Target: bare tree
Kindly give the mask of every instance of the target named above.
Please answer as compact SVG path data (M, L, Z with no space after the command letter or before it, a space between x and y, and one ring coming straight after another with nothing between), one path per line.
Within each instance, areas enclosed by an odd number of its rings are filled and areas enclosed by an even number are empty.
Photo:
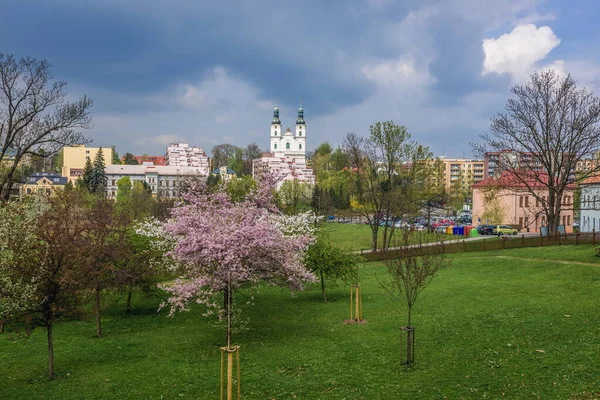
M372 251L377 251L377 244L379 228L379 224L383 214L384 204L380 194L381 190L375 157L366 149L367 139L354 133L349 133L344 140L344 150L348 156L350 167L349 174L353 189L361 208L361 214L365 217L372 232Z
M400 257L391 259L386 262L390 279L389 283L379 282L394 300L405 302L407 306L407 324L403 329L407 331L406 357L406 364L410 365L414 360L414 328L412 324L412 310L420 294L429 284L439 270L451 266L452 260L445 252L444 243L428 248L428 251L422 251L422 247L410 246L411 232L407 229L401 229L400 240L396 245L403 245Z
M481 136L484 144L474 144L474 150L482 155L489 151L498 152L497 168L504 172L503 179L513 181L507 186L516 187L523 187L540 203L551 234L556 234L563 205L562 197L566 190L572 190L572 185L580 182L600 171L600 164L596 159L588 170L578 169L578 164L587 159L594 159L600 149L600 99L584 88L578 88L571 75L561 78L553 71L533 74L527 84L514 86L511 91L516 98L508 100L505 113L500 113L491 120L490 133Z
M426 166L425 159L432 157L427 148L418 145L410 139L410 135L403 126L399 126L390 121L382 123L378 122L370 127L370 136L366 138L361 137L354 133L347 134L343 146L350 166L349 175L356 196L361 208L361 213L367 220L372 232L372 250L377 251L379 226L383 220L383 248L387 248L393 236L394 220L404 215L414 214L415 204L419 209L420 205L415 196L417 193L412 186L420 176L418 172Z
M88 141L77 129L86 129L91 127L91 119L89 109L93 102L85 96L74 102L65 101L67 82L54 80L50 72L51 67L48 61L28 57L17 59L12 55L0 54L0 162L8 161L8 166L0 176L0 198L5 201L9 198L18 165L27 156L51 157L64 146L87 143Z

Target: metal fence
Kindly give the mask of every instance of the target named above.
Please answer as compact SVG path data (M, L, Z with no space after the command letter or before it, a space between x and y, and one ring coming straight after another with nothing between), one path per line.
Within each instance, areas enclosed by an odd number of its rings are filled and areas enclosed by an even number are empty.
M497 250L520 248L554 246L576 244L600 244L600 236L594 231L587 233L580 233L558 234L551 236L529 236L521 235L486 238L475 240L454 240L438 243L440 244L423 244L385 250L369 253L363 253L362 256L368 261L378 261L401 257L408 255L418 256L445 253L481 252Z

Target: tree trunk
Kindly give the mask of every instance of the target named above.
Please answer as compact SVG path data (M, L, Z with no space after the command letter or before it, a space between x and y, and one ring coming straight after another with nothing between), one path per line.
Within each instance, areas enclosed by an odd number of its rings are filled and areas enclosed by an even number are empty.
M412 347L412 333L410 329L411 327L411 316L412 308L410 305L408 308L408 323L407 328L409 328L409 330L407 330L407 357L406 364L409 365L411 364L413 348Z
M101 316L100 308L101 304L101 290L97 288L96 287L95 296L95 303L96 325L96 333L97 337L102 337Z
M4 333L5 331L6 318L2 318L1 320L0 318L0 334Z
M371 224L372 236L372 246L371 250L374 252L378 251L377 250L377 246L378 232L379 225L375 223L378 221L376 220L378 219L372 221L374 222Z
M48 352L48 376L50 380L54 379L54 365L53 342L52 329L53 327L52 322L47 322L47 330Z
M130 311L131 309L131 305L133 286L133 282L131 282L128 289L128 293L126 307L126 313L127 315Z
M325 289L325 285L324 276L322 271L320 271L321 286L322 292L323 302L326 303L327 303L327 298Z

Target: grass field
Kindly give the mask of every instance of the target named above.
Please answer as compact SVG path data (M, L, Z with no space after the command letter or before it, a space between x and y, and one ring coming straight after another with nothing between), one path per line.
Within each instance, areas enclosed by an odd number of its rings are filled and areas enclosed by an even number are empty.
M350 224L328 223L324 225L326 230L329 232L335 244L355 251L362 250L370 250L372 242L372 233L370 227L365 224ZM430 234L423 232L418 232L418 235L423 242L433 241L436 239L436 235ZM383 234L384 228L380 227L378 234L378 248L381 248L383 240ZM415 242L418 243L417 235L415 235Z
M249 330L234 337L234 342L241 345L242 393L245 399L435 399L522 398L591 399L600 396L600 266L590 244L537 249L520 249L457 255L452 267L441 272L422 295L414 310L413 321L416 328L416 366L408 371L398 365L398 328L405 323L404 306L390 301L374 277L385 278L385 266L371 263L361 270L365 325L343 325L349 314L347 287L340 287L329 292L330 304L320 303L320 290L316 286L292 297L287 291L265 287L255 297L255 305L246 307L244 312L250 317ZM105 338L93 339L94 325L92 321L64 321L55 328L56 381L45 378L46 359L45 332L37 329L29 341L12 340L9 334L0 335L0 399L121 399L168 398L216 399L219 393L219 346L223 344L223 332L209 324L198 308L170 319L156 311L159 300L137 298L137 308L131 316L123 317L124 304L116 299L108 308L104 322Z

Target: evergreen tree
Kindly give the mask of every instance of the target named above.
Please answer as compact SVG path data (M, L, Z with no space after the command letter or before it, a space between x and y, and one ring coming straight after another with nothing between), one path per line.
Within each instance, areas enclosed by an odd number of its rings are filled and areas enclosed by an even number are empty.
M103 193L105 190L107 181L105 173L105 163L102 148L100 147L94 159L92 170L90 176L89 184L88 189L90 193Z
M110 147L112 147L112 151L113 157L112 164L116 164L117 165L121 164L121 161L118 153L116 150L116 146L114 146L114 145Z
M78 188L84 188L84 189L89 191L91 178L93 171L93 166L90 159L88 158L84 167L82 175L77 179L77 184L76 184Z
M130 153L126 153L124 156L124 164L127 165L138 165L137 159Z

